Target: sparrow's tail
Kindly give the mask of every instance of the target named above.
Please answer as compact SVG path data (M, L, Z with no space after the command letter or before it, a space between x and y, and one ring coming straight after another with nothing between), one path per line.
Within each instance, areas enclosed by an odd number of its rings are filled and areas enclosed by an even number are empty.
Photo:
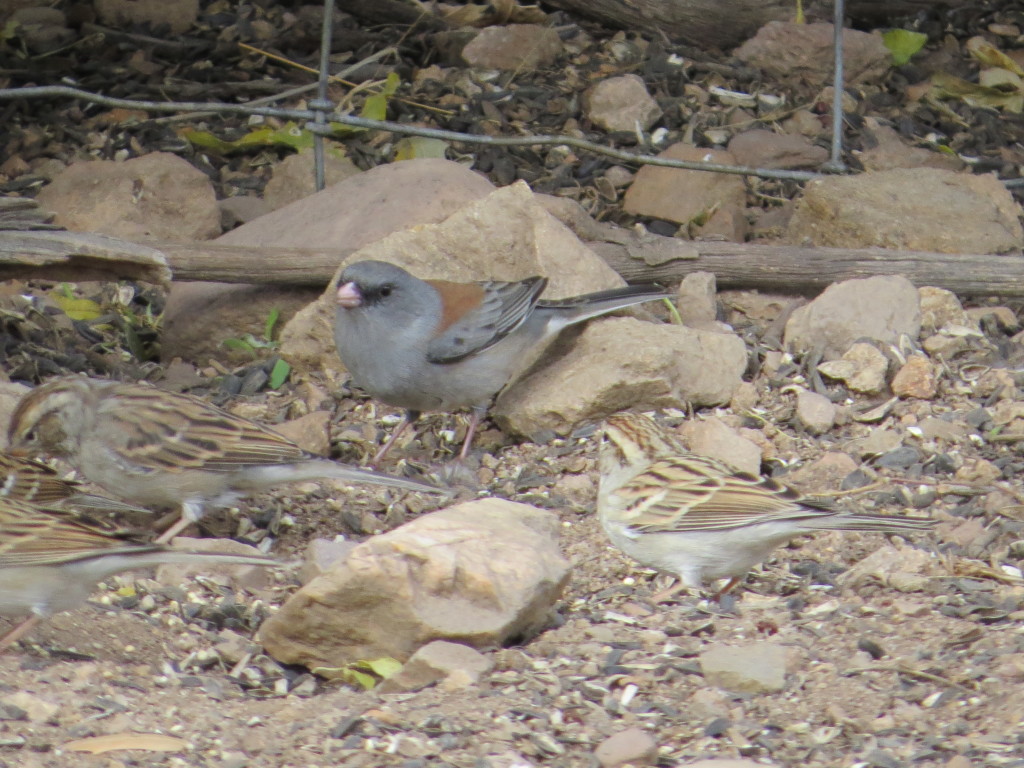
M931 529L939 521L930 519L868 514L845 514L825 515L800 521L809 530L842 530L888 532L919 531Z
M327 459L306 461L295 464L262 466L258 468L260 480L269 484L299 482L310 480L333 479L348 483L387 486L412 491L435 493L445 493L445 489L420 481L395 476L370 470L346 466ZM275 473L279 473L280 478L275 480Z
M549 308L569 311L560 314L563 325L568 326L626 307L644 302L669 298L672 294L658 284L638 284L557 300L544 300L537 303L537 308Z
M94 583L122 571L147 568L163 564L217 563L270 566L281 565L281 561L267 556L220 552L179 550L161 544L141 544L110 550L103 550L54 560L54 564L62 564L68 572L84 580Z

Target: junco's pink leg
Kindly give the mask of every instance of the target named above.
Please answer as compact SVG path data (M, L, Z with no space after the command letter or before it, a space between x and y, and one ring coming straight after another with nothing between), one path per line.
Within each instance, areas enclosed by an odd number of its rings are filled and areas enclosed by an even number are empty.
M394 444L407 428L418 420L421 412L410 410L403 416L403 419L393 432L380 450L376 453L368 466L372 469L376 469L379 464L384 458Z
M459 455L459 460L463 461L467 458L471 444L480 421L483 414L486 410L486 406L481 407L472 407L471 412L470 419L463 445Z

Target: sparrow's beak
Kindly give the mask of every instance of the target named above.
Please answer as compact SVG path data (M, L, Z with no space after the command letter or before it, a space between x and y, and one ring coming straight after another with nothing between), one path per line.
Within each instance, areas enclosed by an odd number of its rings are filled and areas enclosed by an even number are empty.
M354 282L349 282L339 287L336 298L337 303L340 307L348 309L357 308L361 306L363 302L363 298L357 286Z

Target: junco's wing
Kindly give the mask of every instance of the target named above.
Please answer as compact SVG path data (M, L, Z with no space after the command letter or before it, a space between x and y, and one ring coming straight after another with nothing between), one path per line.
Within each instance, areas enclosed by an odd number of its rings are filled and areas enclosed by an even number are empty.
M120 392L101 406L96 428L105 430L104 441L125 467L143 471L176 472L192 469L231 472L247 466L284 464L308 460L311 456L286 438L255 422L235 416L194 397L186 395L169 396L161 390L133 387Z
M441 295L444 311L435 337L427 346L427 358L428 362L441 364L458 362L495 344L521 325L530 314L547 284L547 278L537 276L516 282L504 282L490 281L472 284L463 284L444 281L426 281Z
M721 462L694 453L659 459L613 493L627 503L621 514L622 521L638 532L687 532L732 529L764 523L782 521L797 522L809 518L833 516L838 514L828 502L804 497L795 491L772 481L737 472Z

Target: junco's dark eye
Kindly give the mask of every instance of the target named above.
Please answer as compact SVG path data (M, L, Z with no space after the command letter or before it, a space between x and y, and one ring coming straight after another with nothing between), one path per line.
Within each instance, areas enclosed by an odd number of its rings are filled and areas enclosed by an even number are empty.
M390 296L394 287L390 285L385 285L380 288L380 296L385 298Z

